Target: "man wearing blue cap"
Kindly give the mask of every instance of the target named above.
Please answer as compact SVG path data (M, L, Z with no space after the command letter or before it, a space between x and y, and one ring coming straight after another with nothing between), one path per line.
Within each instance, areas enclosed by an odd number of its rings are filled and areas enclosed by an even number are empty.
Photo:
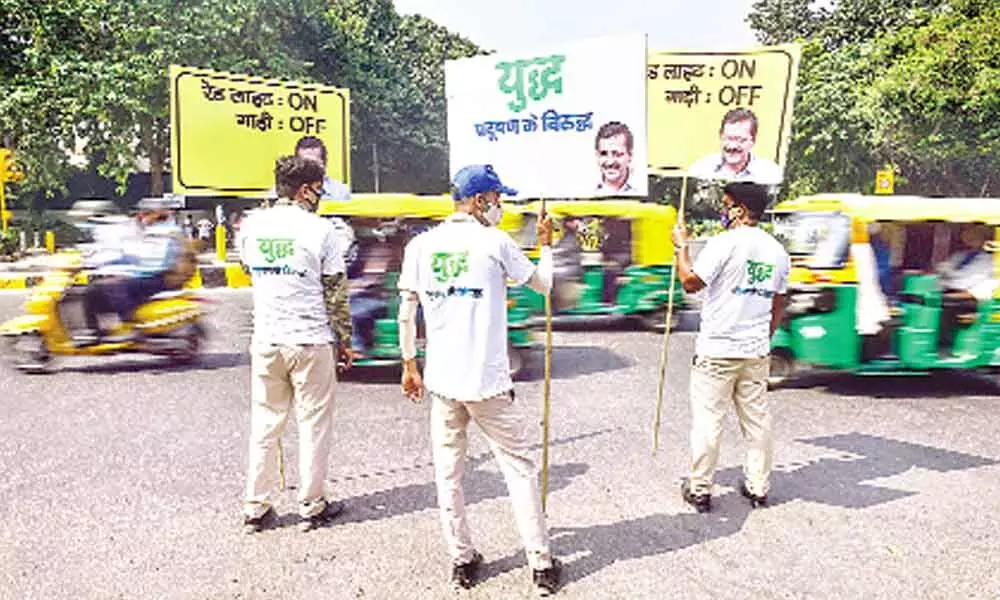
M452 582L465 589L473 586L484 557L474 549L467 521L461 484L468 444L467 429L470 420L476 422L487 438L507 482L520 535L524 543L535 587L544 596L558 589L562 565L551 556L545 518L541 508L536 466L531 456L531 442L524 413L515 402L507 349L507 279L547 295L552 288L551 221L543 216L537 227L542 251L537 269L508 234L496 228L502 217L501 195L516 195L516 191L504 186L491 165L472 165L459 170L452 185L457 210L440 225L415 237L407 246L399 283L401 302L399 313L401 350L404 360L403 393L413 401L421 401L425 384L431 399L431 430L437 489L443 529L452 561ZM416 366L416 310L419 303L423 308L427 334L424 379Z

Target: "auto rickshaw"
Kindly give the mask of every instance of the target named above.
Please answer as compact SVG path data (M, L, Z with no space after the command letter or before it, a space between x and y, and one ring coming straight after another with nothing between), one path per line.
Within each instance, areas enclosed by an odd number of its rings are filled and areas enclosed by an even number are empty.
M782 202L772 210L776 235L786 241L792 261L785 317L772 339L771 385L778 385L803 366L845 371L861 375L912 375L947 369L973 370L993 377L1000 386L1000 248L1000 199L974 198L939 198L826 194ZM974 289L958 289L964 284L950 274L963 263L978 266Z
M350 201L322 201L318 209L319 216L338 219L350 227L355 248L348 253L347 263L351 295L351 309L356 338L354 347L362 346L353 364L359 367L382 367L400 364L399 331L397 320L399 301L397 284L406 244L418 234L438 224L454 212L454 203L449 195L432 196L384 194L354 194ZM522 378L531 362L532 351L540 347L529 320L530 312L523 300L523 289L513 286L508 288L508 348L513 378ZM423 321L418 312L418 360L422 359L424 343Z
M631 200L555 200L545 202L547 212L554 222L553 253L556 278L553 293L553 322L557 324L575 321L594 322L603 319L634 319L653 331L664 331L674 250L669 237L677 218L674 207ZM542 202L534 201L524 205L505 206L505 217L510 214L509 231L532 259L537 259L536 223ZM525 295L535 318L544 311L544 297L527 289ZM678 281L675 285L672 327L676 325L680 311L684 306L684 293Z

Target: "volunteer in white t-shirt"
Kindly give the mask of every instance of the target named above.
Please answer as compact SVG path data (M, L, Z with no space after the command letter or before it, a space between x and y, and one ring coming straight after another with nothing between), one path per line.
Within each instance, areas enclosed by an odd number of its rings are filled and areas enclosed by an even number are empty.
M685 290L690 293L705 291L690 383L692 464L689 478L682 483L682 497L700 512L710 511L713 480L718 460L720 439L727 406L734 405L748 447L741 492L755 508L766 504L773 461L772 422L765 395L769 370L770 340L782 317L790 265L788 255L780 242L757 226L768 204L767 189L760 185L741 182L728 184L725 188L722 222L727 231L709 239L693 264L687 249L688 237L683 223L679 223L673 236L677 257L678 276Z
M483 557L474 548L466 518L461 478L465 466L468 422L475 421L488 439L507 482L516 519L536 588L545 595L558 587L562 565L551 556L546 523L541 508L536 466L533 460L525 413L515 401L507 351L507 279L547 295L552 288L551 221L544 217L537 228L542 251L537 269L508 234L496 228L502 216L501 194L512 195L517 193L503 185L490 164L464 167L456 175L452 186L457 211L440 225L415 237L406 247L400 280L401 302L399 313L401 350L405 362L402 383L403 393L415 402L421 400L425 384L431 398L431 436L442 525L452 561L452 582L465 589L474 585ZM416 310L422 304L427 333L424 379L416 366Z
M351 323L347 299L347 280L337 233L329 222L315 214L319 202L323 175L322 165L299 157L284 157L277 161L275 176L279 199L274 207L254 211L242 224L240 255L252 278L253 310L253 332L251 342L251 427L248 476L244 509L244 531L254 533L269 525L276 516L269 496L277 484L281 461L280 438L293 403L299 432L299 512L302 519L300 527L304 532L327 523L343 509L342 503L328 501L325 485L332 438L332 409L336 376L334 345L350 369Z

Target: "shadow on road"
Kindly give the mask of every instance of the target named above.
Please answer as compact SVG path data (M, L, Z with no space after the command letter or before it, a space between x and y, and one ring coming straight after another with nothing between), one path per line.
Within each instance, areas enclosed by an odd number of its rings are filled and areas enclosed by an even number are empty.
M337 524L357 523L385 519L430 510L438 510L436 483L432 480L425 483L404 485L344 499L346 506L344 514L336 519ZM463 486L467 506L488 500L506 498L508 494L505 480L499 471L488 471L481 468L493 459L492 453L467 457ZM549 466L549 492L566 488L574 479L584 475L590 467L583 463L568 463ZM331 481L335 489L337 481L366 480L407 471L432 469L432 462L361 474ZM565 445L611 433L616 429L604 429L551 441L550 447ZM295 514L287 514L279 517L273 528L279 528L294 525L299 519ZM296 485L289 485L287 489L296 490ZM536 451L540 444L531 446Z
M1000 392L993 382L977 374L965 371L937 371L927 375L897 376L858 376L847 373L815 372L807 372L797 376L778 389L805 389L822 388L831 394L852 397L897 398L945 398L959 396L982 396L1000 400Z
M388 518L438 508L435 481L406 485L346 499L348 510L341 522L360 522ZM508 497L508 492L505 480L500 472L483 470L483 466L493 460L491 452L477 456L470 456L467 460L463 483L467 506L487 500ZM568 463L549 466L549 492L565 489L574 479L584 475L590 467L583 463ZM616 429L604 429L550 441L550 447L557 447L611 433ZM348 479L365 479L378 476L384 473L367 473ZM430 468L433 464L423 464L405 469ZM531 449L538 450L541 444L534 444Z
M57 367L56 373L103 374L112 374L138 372L149 374L158 374L197 371L209 371L249 365L249 355L242 353L219 353L209 354L205 353L193 363L185 364L173 363L170 358L160 357L145 360L139 359L123 359L116 357L106 357L102 363ZM90 360L102 360L99 356Z
M858 433L846 434L795 440L841 453L836 457L824 457L810 462L776 466L773 478L772 506L798 500L845 508L862 509L907 497L917 494L865 482L901 474L912 468L944 472L972 469L1000 464L1000 460L961 453L945 449ZM741 475L740 469L732 468L719 473L718 481L737 486Z
M553 346L552 355L552 379L570 379L578 376L613 371L628 368L634 365L634 361L625 358L603 347L597 346ZM384 367L355 367L339 376L343 382L382 384L399 384L402 370L398 365ZM524 372L515 383L522 382L540 381L544 375L544 348L532 353Z
M634 361L626 358L604 347L596 346L553 346L551 362L553 380L571 379L580 376L613 371L628 368L634 365ZM544 378L544 349L540 349L532 358L528 369L522 380L526 381L538 381Z
M859 433L797 440L834 451L840 455L834 458L825 457L805 464L793 464L794 470L775 471L770 501L771 507L797 500L853 509L863 509L911 496L917 492L897 490L866 482L903 473L912 468L946 472L971 469L1000 464L999 460ZM558 556L582 555L566 565L566 582L577 582L620 561L666 554L705 542L735 534L741 530L751 510L748 503L737 492L729 491L714 498L712 513L655 514L615 523L576 528L557 528L552 531L553 552ZM486 578L493 577L527 565L522 552L501 558L486 565ZM719 472L715 481L722 485L738 486L742 476L740 467L732 467ZM670 492L679 494L679 487Z

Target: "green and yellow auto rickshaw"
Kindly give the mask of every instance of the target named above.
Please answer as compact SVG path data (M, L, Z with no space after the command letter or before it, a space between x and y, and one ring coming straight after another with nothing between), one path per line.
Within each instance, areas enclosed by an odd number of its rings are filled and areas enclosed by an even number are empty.
M673 207L630 200L557 200L545 202L545 209L554 222L553 256L555 265L555 286L552 294L554 323L580 321L591 323L606 319L634 319L655 332L664 330L674 250L669 237L676 220L676 211ZM509 231L532 258L537 258L536 224L542 202L534 201L524 205L505 206L505 217L510 214ZM523 294L536 317L544 312L544 297L527 289ZM673 327L685 302L681 284L675 283Z
M793 259L785 318L772 339L771 384L778 384L804 366L845 371L861 375L922 374L945 369L975 370L1000 380L1000 254L1000 199L974 198L939 198L826 194L782 202L772 210L776 235L784 240Z
M322 201L317 214L334 220L351 250L347 254L348 271L351 293L351 309L355 333L355 365L359 367L381 367L401 364L397 318L399 302L397 283L406 244L418 234L437 225L454 212L454 203L449 196L422 196L410 194L354 194L350 201ZM540 347L530 317L528 306L518 300L523 292L518 287L509 287L508 292L508 339L512 376L520 379L527 371L534 351ZM418 354L423 355L423 323L418 314Z

